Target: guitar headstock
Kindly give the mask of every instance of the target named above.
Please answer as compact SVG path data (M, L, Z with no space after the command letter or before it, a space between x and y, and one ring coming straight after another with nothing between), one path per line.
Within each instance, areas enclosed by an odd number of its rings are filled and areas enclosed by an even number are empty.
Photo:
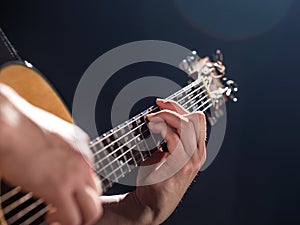
M228 98L234 102L238 100L235 94L238 90L238 86L233 80L229 80L225 75L225 71L226 69L223 63L223 54L218 49L211 59L208 57L201 58L197 55L196 51L192 51L180 64L180 68L188 74L192 81L200 79L203 84L204 85L213 105L213 114L211 109L211 112L208 117L212 126L223 113L221 107Z

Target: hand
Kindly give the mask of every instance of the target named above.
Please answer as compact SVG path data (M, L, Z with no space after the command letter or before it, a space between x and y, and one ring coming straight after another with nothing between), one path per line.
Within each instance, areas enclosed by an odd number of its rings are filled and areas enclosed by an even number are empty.
M2 175L11 185L20 186L27 192L33 192L36 197L43 198L47 203L52 205L53 209L48 213L47 218L48 223L56 222L73 225L80 224L91 224L99 218L102 212L100 200L98 196L101 194L100 182L96 177L91 166L92 157L88 153L89 149L88 146L89 140L86 134L77 127L31 105L25 101L9 88L0 84L0 171ZM85 157L81 154L85 151Z
M142 166L151 165L154 167L152 171L143 172L143 166L139 171L137 182L138 185L136 191L120 196L101 197L103 202L104 214L101 220L97 224L101 225L112 224L149 224L153 225L161 223L167 219L177 206L189 186L194 179L206 158L206 148L205 144L206 134L206 123L204 114L200 112L194 113L189 113L175 102L170 101L158 100L157 103L163 110L148 117L150 121L149 126L152 132L161 133L167 142L168 152L163 152L160 148L149 158L144 162ZM139 184L150 184L145 186L139 186Z
M193 113L189 113L177 103L170 101L158 100L157 103L163 111L149 115L148 119L150 120L149 127L153 132L162 134L167 143L169 152L163 152L161 149L157 151L146 161L144 165L149 165L156 164L157 166L150 175L145 178L142 174L139 174L137 183L141 179L147 179L142 181L155 184L144 186L138 186L135 193L137 202L145 209L152 214L152 219L151 224L159 224L169 217L179 203L187 189L197 174L200 168L203 164L206 158L206 148L205 144L206 134L206 122L204 114L200 112ZM157 182L169 175L175 174L162 182Z

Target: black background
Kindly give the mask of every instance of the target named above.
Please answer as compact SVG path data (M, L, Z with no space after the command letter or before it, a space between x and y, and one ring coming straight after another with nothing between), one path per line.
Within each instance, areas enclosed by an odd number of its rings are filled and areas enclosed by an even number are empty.
M299 98L298 89L300 80L299 71L299 39L300 33L299 24L300 2L295 0L286 15L275 25L261 33L240 38L213 33L190 22L186 19L171 0L159 1L60 1L2 1L0 8L0 24L22 57L35 65L51 81L70 108L76 86L85 69L100 55L113 48L132 41L151 39L170 41L198 51L200 56L209 55L218 47L224 52L228 75L237 81L240 87L239 104L228 104L228 123L225 139L221 150L214 162L207 170L200 174L197 180L191 187L176 211L164 224L200 224L204 225L225 224L273 224L300 224L299 212L300 208L299 141L298 133L299 119ZM109 129L108 121L111 103L118 90L129 82L142 75L169 74L169 78L181 84L185 79L184 75L167 66L157 65L148 65L131 67L122 70L127 75L110 80L110 88L106 88L101 94L106 105L97 106L97 117L99 132ZM265 7L265 15L267 18L269 10ZM212 14L217 12L211 7ZM219 18L221 26L223 18Z

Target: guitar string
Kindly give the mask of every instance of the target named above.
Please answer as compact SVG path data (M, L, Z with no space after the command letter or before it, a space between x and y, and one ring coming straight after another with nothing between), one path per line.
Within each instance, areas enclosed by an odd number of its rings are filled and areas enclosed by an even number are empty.
M43 216L49 211L50 207L49 205L40 210L32 216L27 219L27 220L20 224L21 225L25 225L32 224L34 221Z
M108 148L109 147L113 146L116 142L120 140L125 136L132 134L135 130L143 125L145 125L145 123L142 123L138 125L138 126L124 134L120 137L116 139L110 143L99 150L94 152L94 156L95 156L103 150ZM130 124L131 124L146 115L143 115L137 118L133 121L131 123L127 123L124 127L129 125ZM97 140L97 144L96 142L91 148L96 147L96 145L100 143L101 141L102 140ZM180 100L187 98L187 97L191 97L193 95L190 93L183 98ZM206 91L204 90L198 94L196 95L200 95L204 93ZM198 90L202 88L204 86L200 86L198 89ZM104 137L107 138L108 138L108 135ZM116 152L113 152L113 153L109 155L111 155ZM114 134L113 132L110 134Z
M147 131L143 132L135 136L129 141L125 143L121 146L114 150L114 154L115 153L119 150L121 149L128 144L133 141L140 137L140 136L146 132ZM101 172L101 170L104 170L109 166L113 164L115 160L113 160L113 161L107 164L98 171L96 172ZM130 153L128 152L134 148L131 148L127 150L123 153L115 159L117 159L121 157L125 154ZM101 163L108 157L110 156L106 156L100 160L94 164L100 165L99 164Z
M33 196L32 192L29 192L29 193L23 196L14 202L3 208L4 215L5 214L7 214L20 205L27 201Z
M105 139L122 129L127 126L131 124L137 120L144 116L145 115L139 115L135 120L128 122L130 123L126 123L122 126L116 128L118 129L114 131L108 134L107 134L100 138L99 137L93 142L92 142L90 146L94 146ZM198 85L201 81L202 80L197 80L192 83L188 85L172 95L166 98L169 99L174 98L179 95L186 91L190 91L194 86ZM152 109L149 111L154 111L152 110L158 109L158 107L154 107L153 109L149 108ZM201 85L201 88L205 86L206 85Z
M148 124L146 123L148 122L143 122L134 129L128 132L121 137L115 140L111 143L107 145L103 148L95 152L94 156L95 156L102 152L109 147L113 146L117 141L119 141L124 138L123 137L131 134L133 136L134 131L141 127ZM103 158L96 163L94 164L98 164L101 163L109 157L113 155L119 151L121 149L126 146L127 146L127 144L135 140L147 131L143 132L142 132L138 135L137 135L129 141L125 143L121 146L120 146L108 154ZM198 101L197 101L193 104L186 110L188 110L193 106L204 100L208 96L204 96ZM127 150L126 153L129 153ZM105 168L108 166L109 166L108 164Z
M175 95L170 95L172 96L169 96L174 98L179 95L185 91L190 91L190 88L191 89L199 83L194 82L190 84L194 84L193 85L187 86L184 88L180 91L174 94L177 94ZM14 193L14 194L18 193L18 192L20 189L20 187L17 187L15 188L11 191L10 192L3 195L6 199L5 199L6 201L9 197L9 195ZM204 85L200 86L196 89L192 91L194 92L187 94L189 95L184 96L183 99L185 99L185 98L190 96L191 94L200 89L204 87L202 86ZM187 87L189 86L189 88L188 90L185 90L186 87ZM136 120L142 117L140 115L140 117L136 119ZM131 121L132 124L135 121ZM197 108L199 108L203 107L201 106L199 107ZM202 90L201 95L203 92ZM196 95L194 98L197 97ZM7 214L7 213L8 212L4 213ZM95 143L94 146L96 145ZM189 101L191 101L190 99ZM126 125L128 125L127 123ZM130 161L129 159L128 161ZM28 195L30 195L29 193ZM21 202L20 204L22 204ZM3 197L2 198L3 200Z
M212 106L212 104L209 104L207 107L200 111L204 112ZM196 111L201 107L199 107L194 111Z
M124 155L128 153L136 147L139 143L143 141L142 139L140 142L131 147L113 160L111 161L99 170L96 170L97 173L101 173L106 170L107 167L112 165L115 161L119 161L120 158ZM142 133L136 136L132 139L116 149L115 151L119 151L117 150L121 149L129 143L131 142L143 134L143 131ZM195 111L204 106L212 100L209 99L207 100L195 110ZM194 106L205 99L206 96L203 97L205 98L203 98L192 105L188 108L186 109L188 110L192 107ZM98 165L103 162L106 157L101 160L98 160L100 161L94 164L98 164ZM120 169L118 168L113 171ZM210 104L208 108L211 106ZM206 111L206 108L205 109Z
M5 221L5 219L2 209L2 202L0 197L0 224L5 225L7 225ZM2 183L1 179L2 180L0 177L0 195L2 192L1 187L2 187L1 183Z
M99 150L98 148L94 155L95 156L96 156L103 151L109 147L111 147L119 141L124 138L130 134L134 133L135 130L136 132L136 130L146 124L144 123L142 123L140 124L129 132L126 133L117 139L116 139L112 142L100 149L102 150ZM111 152L103 158L101 159L105 160L108 157L112 155L117 152L112 151L114 152Z
M193 110L192 112L194 112L201 108L202 107L203 107L209 102L211 102L211 100L209 97L203 104L203 100L208 97L206 96L205 96L199 100L198 103L196 103L187 108L187 110L193 109ZM193 108L198 105L198 104L200 101L202 105L199 106L195 109L194 109ZM205 110L200 110L203 111Z
M20 192L21 191L21 187L19 186L18 186L14 188L13 189L6 193L1 196L1 201L4 202L14 195Z
M8 224L10 224L15 223L15 222L23 217L35 208L44 203L45 202L41 199L39 199L29 205L21 211L16 214L7 220Z

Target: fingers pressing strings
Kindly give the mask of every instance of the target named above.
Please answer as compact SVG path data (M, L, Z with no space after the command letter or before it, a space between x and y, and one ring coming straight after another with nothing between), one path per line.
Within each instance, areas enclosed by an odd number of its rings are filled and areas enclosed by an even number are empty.
M165 137L167 132L167 134L172 134L170 130L175 130L176 135L178 136L182 143L184 148L183 150L186 152L187 156L191 157L197 148L197 140L195 132L193 123L186 117L184 115L180 115L177 113L169 110L165 110L157 113L151 114L148 116L149 122L153 121L155 123L160 124L164 123L161 121L164 121L169 129L166 130L162 125L158 125L157 129L161 128L160 129L161 134ZM167 142L173 141L176 139L168 137L169 139L168 141L166 137Z

